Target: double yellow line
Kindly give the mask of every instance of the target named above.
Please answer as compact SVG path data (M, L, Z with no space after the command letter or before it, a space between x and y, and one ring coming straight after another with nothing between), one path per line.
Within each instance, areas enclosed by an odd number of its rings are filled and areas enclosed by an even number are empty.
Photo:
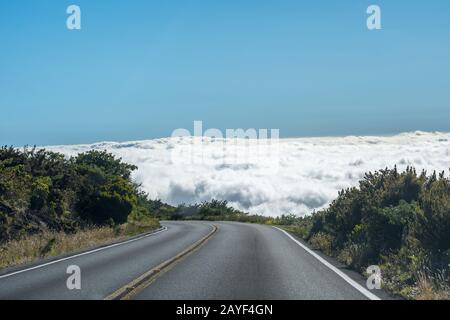
M165 273L172 268L184 258L185 258L197 250L201 247L217 232L218 228L216 225L212 225L213 228L212 231L189 247L181 252L175 256L165 261L159 265L152 269L146 272L137 278L114 292L105 298L105 300L130 300L134 296L147 287L152 283L159 277Z

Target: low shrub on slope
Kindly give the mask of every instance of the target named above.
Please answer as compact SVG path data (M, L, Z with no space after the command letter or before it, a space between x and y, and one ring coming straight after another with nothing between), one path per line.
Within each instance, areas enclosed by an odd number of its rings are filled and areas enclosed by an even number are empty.
M146 194L140 191L138 186L131 181L130 175L137 167L125 163L105 151L90 151L68 159L61 154L33 148L20 150L10 147L1 147L0 152L0 244L3 256L12 261L11 255L20 256L20 254L11 253L11 244L24 245L37 242L31 240L43 235L50 239L42 246L53 246L42 257L52 252L63 253L52 249L58 247L77 247L76 243L70 243L69 239L76 239L76 236L68 236L83 231L94 239L101 240L101 235L109 234L126 235L156 228L159 224L150 211L153 202L148 199ZM39 257L41 248L24 248L22 250L30 250L31 256ZM106 236L104 240L109 240L112 236ZM78 240L78 246L84 246ZM15 257L20 260L24 257Z
M357 188L343 190L327 209L299 219L292 223L290 229L300 235L312 245L330 255L334 256L347 265L363 273L369 265L377 265L381 266L384 287L409 298L424 299L441 298L450 298L450 180L444 173L427 176L426 171L419 174L412 167L399 174L396 168L383 170L373 173L367 173Z

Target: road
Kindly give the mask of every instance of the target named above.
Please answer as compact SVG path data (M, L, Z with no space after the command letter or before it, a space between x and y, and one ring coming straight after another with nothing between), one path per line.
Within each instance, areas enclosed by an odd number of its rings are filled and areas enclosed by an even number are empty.
M269 226L228 222L214 223L219 229L208 241L196 250L170 267L146 287L132 295L132 299L313 299L366 299L371 297L362 288L334 271L307 251L286 234L279 230ZM32 269L15 270L15 273L0 274L0 299L103 299L148 271L181 252L209 234L212 228L211 223L203 222L163 222L167 230L130 242L53 263ZM81 290L67 290L66 281L69 276L66 272L68 265L78 265L81 270Z

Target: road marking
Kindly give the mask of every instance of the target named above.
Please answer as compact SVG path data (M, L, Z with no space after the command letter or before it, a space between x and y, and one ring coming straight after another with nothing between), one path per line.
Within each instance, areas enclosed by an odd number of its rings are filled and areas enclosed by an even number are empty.
M42 268L46 266L58 263L64 261L82 256L91 254L97 252L126 244L140 240L144 238L158 234L167 230L167 227L164 226L157 231L135 238L121 242L95 249L85 252L56 260L25 269L17 271L0 276L0 279L3 279L9 277L26 272Z
M128 300L146 288L158 278L172 268L183 259L199 249L215 234L219 227L215 225L211 225L213 229L205 236L186 249L181 252L175 256L165 261L159 265L146 272L140 276L124 286L120 288L105 298L105 300Z
M286 235L298 245L318 260L323 264L333 271L353 287L360 292L365 296L371 300L381 300L380 298L356 282L343 272L331 264L319 255L303 244L296 239L290 234L284 230L280 228L273 226L277 229L282 232Z

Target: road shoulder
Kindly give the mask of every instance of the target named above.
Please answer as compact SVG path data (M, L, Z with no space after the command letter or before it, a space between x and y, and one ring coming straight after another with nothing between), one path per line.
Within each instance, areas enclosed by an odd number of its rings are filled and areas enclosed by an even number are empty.
M318 250L312 248L307 242L300 238L296 235L282 228L274 227L276 229L289 235L297 241L302 245L321 258L352 280L358 285L371 293L376 296L381 300L402 300L402 297L394 296L385 290L381 289L377 289L371 290L367 289L366 283L367 279L362 275L356 271L349 268L332 257L326 255L322 252ZM306 253L310 254L309 252L300 246Z

